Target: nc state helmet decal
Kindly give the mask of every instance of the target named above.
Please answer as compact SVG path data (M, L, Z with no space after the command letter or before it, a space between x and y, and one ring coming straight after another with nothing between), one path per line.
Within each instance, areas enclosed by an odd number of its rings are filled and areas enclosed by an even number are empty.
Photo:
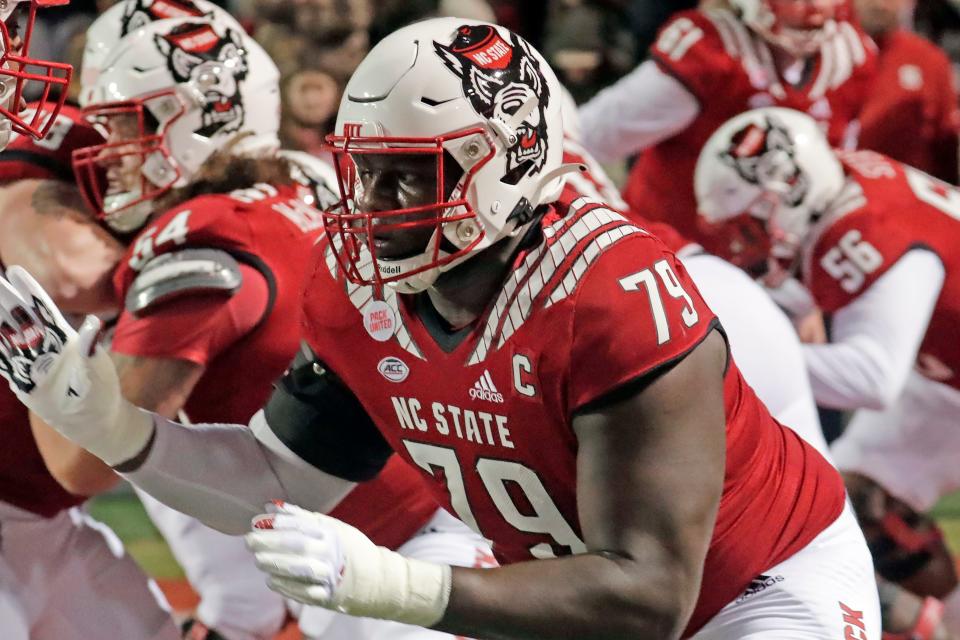
M152 22L162 19L204 17L208 15L199 9L192 0L137 0L126 3L121 22L120 36L122 37Z
M169 69L178 83L190 82L201 91L206 99L202 115L202 125L194 133L208 138L216 134L228 134L239 130L244 122L245 113L239 85L246 78L248 67L246 50L242 46L241 36L228 27L223 38L207 23L186 23L176 27L168 34L155 37L157 45L167 58Z
M516 182L525 175L538 173L545 164L549 142L545 114L551 97L547 83L541 71L539 62L526 42L511 32L509 41L505 40L495 28L489 25L464 25L459 27L452 43L445 44L434 41L435 50L449 69L461 78L463 91L476 112L487 119L497 117L506 122L532 96L537 97L537 106L517 128L517 142L508 149L507 166L507 181L511 176Z
M786 127L771 116L767 116L762 126L752 123L732 135L730 146L719 154L721 159L735 169L742 179L761 188L773 190L783 195L787 205L792 207L799 205L807 194L809 184L807 176L798 165L795 158L795 148Z

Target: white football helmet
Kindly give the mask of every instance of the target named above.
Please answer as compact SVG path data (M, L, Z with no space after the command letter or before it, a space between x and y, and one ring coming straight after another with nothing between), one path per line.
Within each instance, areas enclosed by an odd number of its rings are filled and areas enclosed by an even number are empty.
M836 31L838 14L843 8L848 0L730 0L732 5L737 9L743 22L766 40L798 57L806 57L819 51L821 44Z
M817 122L803 112L777 107L771 107L745 112L724 123L709 139L702 150L695 169L694 188L704 230L716 240L717 249L726 258L757 276L765 274L772 267L783 267L783 272L791 270L813 223L828 207L842 190L845 180L844 170Z
M366 284L389 284L402 292L417 292L431 286L439 275L531 222L535 208L558 199L564 182L563 143L560 85L546 61L531 45L504 27L456 18L437 18L415 23L390 34L372 49L350 79L340 105L335 134L327 137L327 149L335 155L343 201L325 214L331 244L350 281ZM443 185L443 155L448 154L463 172L449 198L438 192L436 204L412 209L362 212L355 206L363 190L353 162L359 154L432 154L437 160L437 184ZM433 233L423 252L400 259L377 258L372 241L377 228L433 228ZM428 218L412 221L407 216L432 212Z
M30 57L30 47L38 8L67 5L70 0L1 0L0 5L0 151L6 147L14 132L38 139L43 138L54 124L67 96L67 89L73 72L71 65ZM39 101L36 109L22 111L24 92L29 85L31 94L37 95Z
M107 57L83 113L105 129L106 143L74 151L73 162L78 181L91 207L117 232L132 232L144 224L152 211L152 200L173 188L188 185L209 156L231 143L235 154L274 152L279 146L279 72L269 56L251 37L228 22L215 17L203 19L176 19L156 21L126 35ZM140 185L136 188L109 186L104 194L104 169L109 182L110 167L129 161L132 157L139 161ZM110 130L111 119L124 115L135 116L138 130L134 134Z
M229 12L208 0L124 0L111 7L97 18L88 28L81 67L81 89L78 100L80 106L85 107L88 103L98 76L108 55L121 39L129 33L157 20L184 18L207 18L214 17L242 32L243 28Z

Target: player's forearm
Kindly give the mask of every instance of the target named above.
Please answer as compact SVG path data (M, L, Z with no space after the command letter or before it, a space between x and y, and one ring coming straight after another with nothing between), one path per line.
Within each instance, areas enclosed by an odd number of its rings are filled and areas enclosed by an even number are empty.
M680 637L694 604L700 583L685 578L684 569L668 559L658 562L652 558L645 558L641 568L635 560L596 554L586 554L554 560L526 562L490 570L454 569L451 596L444 617L434 628L461 635L504 640L535 638L542 640L581 640L622 638L626 639L647 638L668 639Z
M910 251L854 301L834 314L832 326L832 342L824 345L804 345L804 354L815 398L820 405L841 409L867 408L881 410L889 406L901 393L912 368L944 282L945 272L939 258L929 250L915 249Z
M831 343L822 345L810 344L803 347L812 389L818 405L841 410L852 410L862 408L882 410L896 399L907 375L897 375L885 349L869 338L855 337L843 343Z
M580 109L582 145L600 162L619 161L672 136L689 126L700 112L698 100L679 81L663 72L653 60L648 60L610 87L603 90Z
M211 527L230 534L238 535L249 531L251 518L262 512L265 504L274 500L294 500L314 510L325 512L331 510L349 491L353 484L322 473L281 451L275 443L261 441L267 437L261 430L239 425L196 424L189 427L155 416L156 430L148 449L129 463L117 467L125 478L170 507L194 517Z
M47 468L60 485L72 494L84 496L94 496L109 490L118 483L119 478L115 472L101 460L78 445L62 436L38 417L31 413L30 422L36 443Z

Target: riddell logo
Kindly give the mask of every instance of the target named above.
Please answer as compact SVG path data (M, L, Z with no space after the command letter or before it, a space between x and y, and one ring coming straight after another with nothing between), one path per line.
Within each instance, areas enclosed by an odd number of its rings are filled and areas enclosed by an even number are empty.
M488 370L484 370L483 374L480 377L469 390L469 395L472 399L481 400L502 404L504 401L503 395L499 393L494 384L491 376Z
M395 357L386 357L379 362L378 366L378 370L384 378L395 383L399 383L405 380L409 374L409 368L403 361Z

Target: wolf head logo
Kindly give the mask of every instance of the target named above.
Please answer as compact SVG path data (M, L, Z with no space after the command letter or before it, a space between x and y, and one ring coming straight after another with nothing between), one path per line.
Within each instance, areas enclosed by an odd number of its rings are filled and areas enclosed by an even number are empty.
M187 23L176 27L167 35L155 36L157 45L167 58L169 69L178 83L191 83L201 91L205 98L201 127L194 132L205 137L238 131L244 123L245 112L240 90L241 83L245 80L248 71L247 52L243 47L240 35L228 27L222 38L208 23Z
M808 178L796 162L794 145L785 126L771 116L767 116L762 125L751 123L732 136L730 146L721 153L721 159L734 168L743 180L761 187L783 193L787 205L793 207L799 205L807 194L809 185Z
M516 129L517 141L508 149L506 182L512 180L514 184L525 175L538 173L545 164L549 142L547 133L546 112L551 96L537 58L524 40L511 33L509 41L504 39L496 29L489 25L462 25L450 44L434 42L434 49L449 69L460 77L464 94L478 114L488 119L497 117L507 122L532 97L536 97L537 105Z

